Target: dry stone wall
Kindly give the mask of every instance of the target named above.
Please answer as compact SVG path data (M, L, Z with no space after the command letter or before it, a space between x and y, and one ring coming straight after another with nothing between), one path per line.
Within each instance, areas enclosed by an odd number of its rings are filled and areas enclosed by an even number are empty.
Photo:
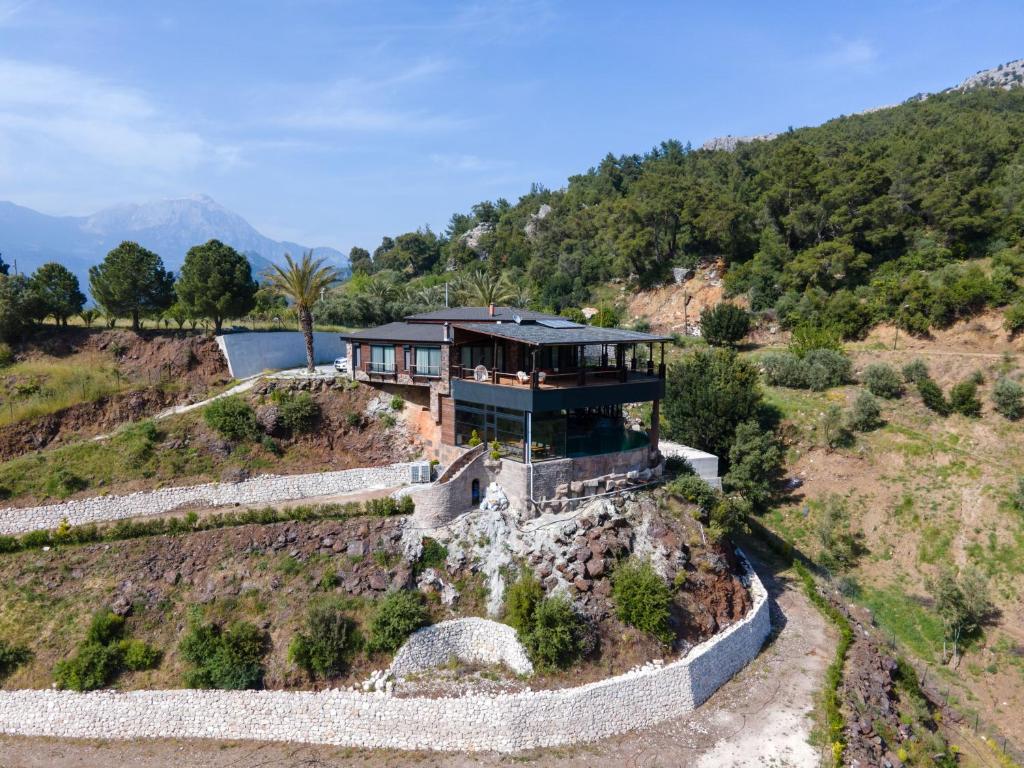
M766 591L751 570L752 609L745 618L693 649L685 658L660 667L652 666L576 688L527 692L505 695L470 695L459 698L406 698L337 690L317 692L176 691L102 692L81 694L48 690L0 692L0 732L36 736L133 739L158 738L298 741L359 747L413 750L463 751L491 750L505 752L591 741L633 730L642 729L692 710L757 655L770 630L769 607Z
M391 488L408 483L410 478L410 463L399 463L386 466L287 476L269 475L255 477L236 483L213 483L193 486L166 488L116 496L103 496L33 507L0 509L0 534L17 534L35 530L56 528L65 518L70 525L97 523L168 513L183 507L222 506L237 504L271 504L282 501L336 495L353 492Z
M420 629L411 635L395 656L390 669L391 673L398 678L446 664L453 656L465 663L502 664L517 674L532 674L533 667L513 628L499 622L476 617L470 617L447 621Z

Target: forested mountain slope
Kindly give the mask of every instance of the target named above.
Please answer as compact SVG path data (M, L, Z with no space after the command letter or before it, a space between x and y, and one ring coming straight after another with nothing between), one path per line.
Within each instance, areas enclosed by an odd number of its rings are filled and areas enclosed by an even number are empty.
M481 288L559 311L594 300L594 289L617 277L641 289L666 281L672 268L718 258L724 262L727 295L746 294L754 311L774 311L785 325L827 321L838 324L847 338L861 335L873 324L887 318L914 332L940 327L985 308L1020 302L1024 257L1020 244L1024 220L1024 89L977 88L966 92L952 91L875 112L836 119L820 126L789 131L770 141L741 144L732 152L697 150L670 140L642 155L608 156L557 191L535 187L514 205L502 200L477 204L469 214L455 214L443 236L424 230L385 239L373 254L354 248L351 257L357 277L320 309L326 320L354 325L377 322L444 300L437 286L449 280L477 299Z

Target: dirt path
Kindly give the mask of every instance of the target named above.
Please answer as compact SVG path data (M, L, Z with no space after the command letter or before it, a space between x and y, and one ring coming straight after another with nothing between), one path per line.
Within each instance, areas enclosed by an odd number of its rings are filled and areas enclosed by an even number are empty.
M697 711L644 732L631 734L580 747L543 750L512 756L473 754L389 753L308 745L164 741L121 743L113 741L67 741L0 736L0 768L107 768L112 765L129 765L135 768L280 768L360 766L450 766L457 768L529 765L561 768L687 766L699 768L812 767L819 765L818 751L807 742L812 726L809 716L835 641L823 619L786 575L774 576L763 562L753 561L773 598L774 636L760 656Z

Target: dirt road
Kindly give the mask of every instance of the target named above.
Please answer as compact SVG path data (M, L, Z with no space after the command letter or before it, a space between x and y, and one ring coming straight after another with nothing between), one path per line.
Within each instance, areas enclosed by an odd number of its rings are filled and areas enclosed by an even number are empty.
M204 742L152 741L129 743L0 737L0 768L108 768L113 765L154 768L314 768L407 766L467 768L520 765L571 768L694 766L698 768L814 768L819 762L817 750L808 743L812 725L809 714L836 642L825 622L786 574L773 575L765 563L754 562L773 599L774 635L760 656L697 711L641 733L629 734L584 746L536 751L512 756L481 754L386 753L308 745Z

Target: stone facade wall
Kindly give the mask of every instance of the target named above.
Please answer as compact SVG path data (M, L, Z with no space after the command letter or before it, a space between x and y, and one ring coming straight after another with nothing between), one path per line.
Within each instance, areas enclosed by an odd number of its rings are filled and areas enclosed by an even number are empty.
M517 674L532 674L533 667L514 629L506 624L477 617L469 617L442 622L416 631L398 651L390 667L391 673L400 678L404 676L447 664L453 656L465 663L502 664Z
M166 488L118 496L101 496L36 507L0 509L0 534L17 534L40 529L55 529L65 518L71 526L163 514L183 507L224 506L238 504L273 504L281 501L335 495L366 490L386 489L407 484L410 480L410 463L399 463L393 465L289 476L263 475L237 483L213 483L195 486Z
M298 741L358 747L412 750L511 752L591 741L648 727L692 710L756 656L770 631L769 604L765 590L755 575L751 575L753 607L745 618L693 649L686 657L665 666L648 665L642 669L575 688L524 692L502 696L470 695L459 698L406 698L339 690L316 692L190 690L76 693L48 690L0 692L0 732L19 735L119 739L160 738Z
M410 493L415 504L415 510L412 521L413 525L424 528L431 528L439 526L472 509L472 484L474 480L479 482L481 500L490 480L490 475L485 465L488 453L484 450L451 478L443 482L436 482L428 486L414 489Z

